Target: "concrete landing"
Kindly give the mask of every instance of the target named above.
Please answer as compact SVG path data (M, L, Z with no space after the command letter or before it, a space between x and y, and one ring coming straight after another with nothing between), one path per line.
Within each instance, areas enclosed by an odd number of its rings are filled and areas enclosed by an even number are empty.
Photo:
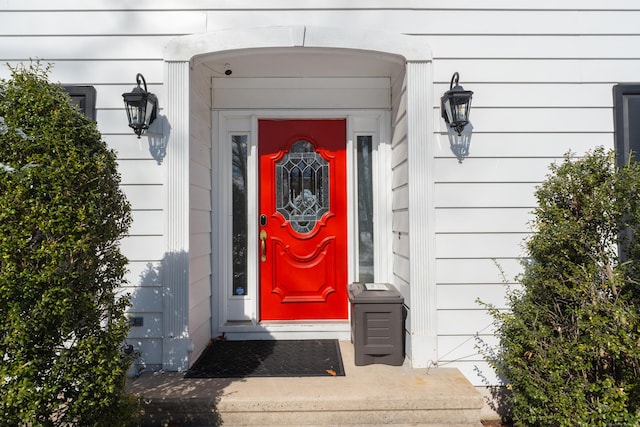
M414 369L404 366L373 365L354 366L354 346L349 342L340 342L345 372L345 377L213 379L184 379L182 373L145 373L128 385L133 393L142 397L144 409L143 426L236 426L245 425L264 426L301 425L311 426L348 425L373 426L377 425L432 426L481 426L480 413L483 403L482 397L458 370L446 368Z

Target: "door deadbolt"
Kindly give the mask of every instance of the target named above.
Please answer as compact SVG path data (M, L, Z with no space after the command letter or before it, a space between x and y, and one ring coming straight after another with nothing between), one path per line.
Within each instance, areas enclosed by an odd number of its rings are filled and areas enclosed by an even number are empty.
M267 225L267 216L265 214L261 214L263 215L260 215L260 219L259 221L261 226L263 227Z

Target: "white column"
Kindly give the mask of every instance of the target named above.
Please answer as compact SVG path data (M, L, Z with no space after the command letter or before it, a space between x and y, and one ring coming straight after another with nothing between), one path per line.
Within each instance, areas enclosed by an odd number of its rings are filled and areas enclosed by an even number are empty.
M433 108L433 88L432 65L430 61L407 62L407 85L408 159L410 274L410 326L411 352L409 356L413 367L426 367L437 359L436 318L435 254L434 210L434 182L433 173L434 163Z
M163 307L163 370L184 370L188 368L188 349L189 341L188 320L189 254L189 84L190 73L189 62L165 62L166 99L165 112L169 124L167 154L165 159L166 165L166 228L167 252L163 260L162 279L164 284Z

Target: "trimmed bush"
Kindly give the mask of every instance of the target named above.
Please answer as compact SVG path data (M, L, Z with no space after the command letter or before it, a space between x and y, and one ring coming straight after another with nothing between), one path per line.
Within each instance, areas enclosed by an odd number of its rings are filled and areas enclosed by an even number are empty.
M615 167L615 155L600 148L579 159L573 159L568 154L562 164L552 166L550 175L536 192L538 206L535 210L534 232L526 243L529 256L519 281L523 287L508 294L509 312L504 312L488 307L495 321L501 348L488 360L500 375L507 379L511 394L509 401L515 420L519 425L548 426L637 426L640 422L640 240L632 238L640 232L640 166L634 162L621 168Z
M121 351L128 329L124 312L128 303L128 298L118 296L117 290L123 283L127 260L120 254L119 241L127 232L130 221L130 208L120 189L115 154L106 147L95 125L70 104L70 99L61 87L48 82L48 68L33 64L12 69L10 79L0 82L0 323L0 425L89 426L126 425L130 422L134 404L124 390L125 373L131 361Z

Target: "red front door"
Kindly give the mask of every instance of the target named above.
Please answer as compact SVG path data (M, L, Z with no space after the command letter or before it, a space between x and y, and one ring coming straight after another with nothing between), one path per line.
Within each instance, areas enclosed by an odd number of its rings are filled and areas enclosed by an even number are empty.
M260 320L295 320L346 319L348 314L347 281L346 127L346 120L259 120L258 150L259 154L259 211Z

